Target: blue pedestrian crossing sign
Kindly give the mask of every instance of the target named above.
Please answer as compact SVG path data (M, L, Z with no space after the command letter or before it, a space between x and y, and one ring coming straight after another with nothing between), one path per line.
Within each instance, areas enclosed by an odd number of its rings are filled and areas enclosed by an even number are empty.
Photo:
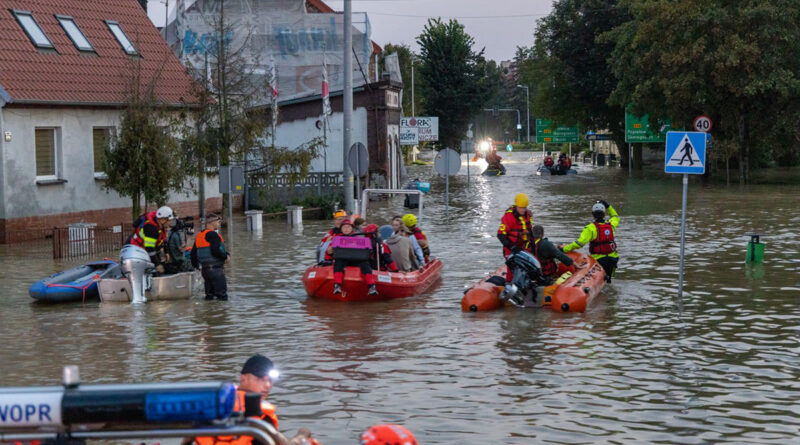
M669 131L666 136L665 172L670 173L693 174L703 174L705 170L706 151L707 133L701 132Z

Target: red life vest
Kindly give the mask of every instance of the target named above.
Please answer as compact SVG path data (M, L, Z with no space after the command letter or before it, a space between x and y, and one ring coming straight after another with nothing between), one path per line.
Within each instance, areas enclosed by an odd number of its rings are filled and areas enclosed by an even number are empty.
M542 239L535 239L533 253L536 258L540 262L542 274L545 276L555 275L558 269L557 265L553 258L543 258L539 255L538 250L539 244Z
M552 167L554 164L553 158L551 156L547 156L544 161L544 165L547 167Z
M594 222L597 232L597 237L589 243L589 250L591 254L608 255L616 251L616 244L614 238L614 228L610 223L602 222L600 223Z
M129 243L145 249L145 243L141 231L145 225L151 225L157 228L159 234L156 243L157 248L163 245L167 237L167 231L162 229L157 220L156 215L156 210L142 215L138 219L137 217L138 226L134 227L134 232L129 239Z
M523 250L530 251L532 236L531 232L532 224L529 210L523 217L516 212L516 206L511 206L504 215L501 220L501 225L498 234L505 234L513 244ZM504 247L504 255L508 255L510 251Z
M412 227L414 228L410 228L414 237L418 240L425 240L427 243L427 237L423 231L417 226ZM424 246L426 247L421 247L422 249L425 260L428 261L430 254L430 250L428 245Z

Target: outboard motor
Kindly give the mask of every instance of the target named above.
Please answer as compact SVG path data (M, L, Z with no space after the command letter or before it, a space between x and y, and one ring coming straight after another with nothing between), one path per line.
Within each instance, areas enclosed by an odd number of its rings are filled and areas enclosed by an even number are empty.
M539 285L544 282L539 261L531 254L525 251L521 251L509 256L506 261L507 267L513 271L513 282L504 290L500 296L501 299L508 300L517 305L526 307L531 306L535 307L540 305L538 295Z
M139 304L146 302L145 291L151 287L151 278L155 267L151 260L149 255L145 249L131 244L123 246L120 252L120 260L121 270L124 276L129 280L132 290L132 303Z

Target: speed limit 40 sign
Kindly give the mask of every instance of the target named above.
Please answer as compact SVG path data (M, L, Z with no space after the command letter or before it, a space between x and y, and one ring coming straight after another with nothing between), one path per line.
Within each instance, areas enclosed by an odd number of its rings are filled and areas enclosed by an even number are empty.
M706 132L706 133L710 131L712 127L712 122L709 117L704 115L699 115L701 116L696 117L694 121L694 127L696 131L702 132Z

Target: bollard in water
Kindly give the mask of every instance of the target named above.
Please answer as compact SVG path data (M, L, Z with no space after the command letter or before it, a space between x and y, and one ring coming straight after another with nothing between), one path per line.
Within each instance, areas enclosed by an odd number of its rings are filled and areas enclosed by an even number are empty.
M747 246L746 263L758 264L763 262L764 255L765 249L765 244L760 243L760 234L756 233L750 233L745 234L751 238Z
M254 232L261 232L263 229L263 212L260 210L250 210L245 212L247 220L247 230Z
M299 226L303 224L302 219L302 214L303 206L287 206L287 223L292 226Z

